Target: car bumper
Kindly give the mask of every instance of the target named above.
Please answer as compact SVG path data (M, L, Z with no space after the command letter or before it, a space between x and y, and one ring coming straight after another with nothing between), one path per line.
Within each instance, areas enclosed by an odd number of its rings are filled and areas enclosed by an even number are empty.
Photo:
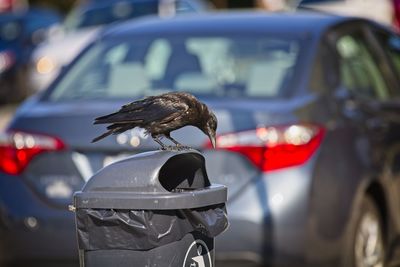
M17 261L54 260L77 260L77 244L75 232L74 214L65 209L61 209L50 206L29 189L20 177L0 175L0 262Z
M252 183L247 185L237 197L229 201L227 206L230 224L229 230L216 238L216 258L218 262L231 262L238 261L257 266L268 264L276 266L306 266L307 249L305 245L307 238L309 206L309 196L311 176L311 163L298 168L293 168L262 174L258 179L254 179Z

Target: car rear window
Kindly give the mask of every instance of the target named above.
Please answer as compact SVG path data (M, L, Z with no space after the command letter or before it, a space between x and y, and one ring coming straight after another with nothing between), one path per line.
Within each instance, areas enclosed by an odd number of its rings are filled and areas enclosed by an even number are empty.
M176 37L148 37L133 38L135 39L102 43L92 46L56 84L49 97L52 101L73 99L116 98L136 97L155 94L166 91L186 91L199 96L248 97L281 97L293 78L300 49L299 40L286 38L251 36L198 36Z

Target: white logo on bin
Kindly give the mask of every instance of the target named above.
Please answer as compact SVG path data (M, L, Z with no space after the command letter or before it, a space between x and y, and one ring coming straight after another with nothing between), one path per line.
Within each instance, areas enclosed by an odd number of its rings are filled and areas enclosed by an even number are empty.
M189 247L186 253L184 260L183 267L212 267L212 262L210 252L205 242L201 240L198 239L193 242Z

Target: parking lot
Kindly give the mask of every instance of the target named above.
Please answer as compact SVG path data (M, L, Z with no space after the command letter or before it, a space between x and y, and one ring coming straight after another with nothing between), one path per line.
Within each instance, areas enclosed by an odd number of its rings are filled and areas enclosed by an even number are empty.
M400 266L400 19L400 0L112 0L64 0L72 4L68 8L59 4L65 1L44 0L53 11L37 11L33 0L14 0L9 2L26 2L27 13L14 12L15 6L3 11L0 2L0 66L0 267L77 267L80 261L82 266L135 266L338 267L383 267ZM40 29L31 29L32 21L40 22Z

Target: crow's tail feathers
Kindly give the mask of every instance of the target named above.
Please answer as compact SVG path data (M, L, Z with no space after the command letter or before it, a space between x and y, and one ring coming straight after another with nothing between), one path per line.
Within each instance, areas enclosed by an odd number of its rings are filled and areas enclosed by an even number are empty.
M115 121L116 117L118 117L119 114L120 113L117 112L113 113L103 116L95 118L95 120L93 124L98 124L113 123L111 122Z

